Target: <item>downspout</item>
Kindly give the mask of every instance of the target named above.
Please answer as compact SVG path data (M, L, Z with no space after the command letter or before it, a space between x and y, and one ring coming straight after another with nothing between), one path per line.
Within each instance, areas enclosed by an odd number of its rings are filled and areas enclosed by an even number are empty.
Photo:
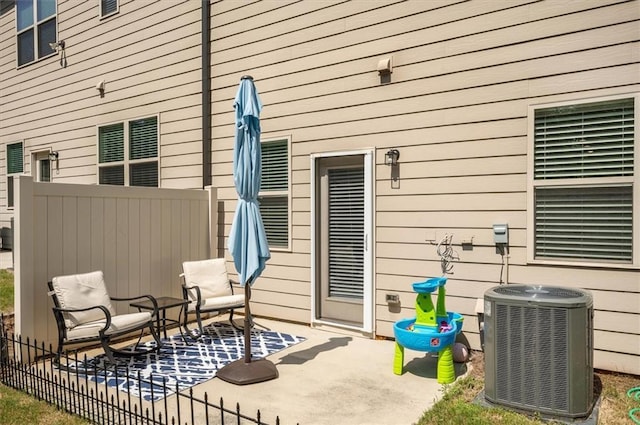
M204 188L212 184L211 171L211 128L212 124L211 111L211 60L210 49L211 45L210 36L210 27L211 23L210 12L210 0L201 1L202 5L202 17L201 46L202 50L201 54L202 80L202 97L201 101L202 105L202 186Z

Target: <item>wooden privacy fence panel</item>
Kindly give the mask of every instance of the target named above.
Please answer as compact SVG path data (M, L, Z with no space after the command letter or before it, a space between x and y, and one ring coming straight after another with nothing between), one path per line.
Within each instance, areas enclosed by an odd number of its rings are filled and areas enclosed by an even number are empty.
M51 309L52 303L47 294L47 282L55 276L102 270L111 296L124 297L146 294L181 297L179 276L182 261L209 258L217 227L216 193L214 187L203 190L188 190L92 185L37 183L28 176L19 176L15 187L16 199L14 228L15 282L15 306L16 334L25 334L47 344L57 342L57 332ZM115 303L119 314L129 308L127 303Z

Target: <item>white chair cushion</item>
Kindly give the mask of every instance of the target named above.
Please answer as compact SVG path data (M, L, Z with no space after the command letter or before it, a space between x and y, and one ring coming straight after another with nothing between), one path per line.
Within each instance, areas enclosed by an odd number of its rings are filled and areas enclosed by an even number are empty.
M107 308L112 315L116 315L107 290L102 271L97 271L89 273L54 277L52 280L53 289L62 309L81 309L101 305ZM99 309L93 309L82 312L74 312L64 313L66 328L71 329L79 325L105 318L104 312Z
M244 304L244 294L237 294L239 295L234 295L218 297L204 299L201 306L201 310L221 310L227 308L233 308L242 307ZM188 306L188 311L190 312L195 311L196 303L192 301Z
M228 277L224 258L217 258L207 260L183 262L184 282L185 288L188 288L189 299L193 301L197 299L196 291L193 289L196 285L200 288L202 299L228 296L232 295L232 291Z
M152 316L151 312L146 311L144 312L124 314L116 316L112 316L111 325L105 333L108 335L115 334L119 334L125 332L130 329L133 329L150 321ZM90 337L95 337L99 336L99 331L104 327L106 320L98 320L92 322L84 323L73 328L67 330L67 340L70 341Z

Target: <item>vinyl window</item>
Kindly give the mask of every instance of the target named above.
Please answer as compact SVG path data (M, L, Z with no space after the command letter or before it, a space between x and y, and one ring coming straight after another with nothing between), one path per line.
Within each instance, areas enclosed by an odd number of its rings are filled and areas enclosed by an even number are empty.
M634 222L638 223L639 202L633 198L637 196L638 177L635 168L636 145L635 138L637 123L634 97L619 99L533 109L533 162L530 166L532 171L533 239L533 260L557 260L569 262L637 264L637 237L634 238Z
M104 184L134 186L159 187L158 154L158 120L156 116L105 125L98 128L98 184Z
M270 248L280 248L287 249L289 245L290 230L289 207L289 139L284 139L263 141L261 145L262 153L262 170L261 187L259 195L260 210L264 225L267 238Z
M48 45L57 41L57 21L56 0L16 0L16 8L17 65L21 66L51 55L56 52Z
M7 166L7 207L14 207L14 176L23 173L24 167L24 161L23 142L8 144L6 148Z

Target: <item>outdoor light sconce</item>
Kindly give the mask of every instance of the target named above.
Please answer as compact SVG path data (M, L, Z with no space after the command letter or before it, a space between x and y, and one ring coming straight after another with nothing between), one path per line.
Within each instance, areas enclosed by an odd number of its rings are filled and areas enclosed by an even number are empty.
M53 43L49 43L50 48L54 51L57 52L62 50L65 48L65 44L64 40L61 40Z
M96 91L97 89L101 98L105 97L104 96L105 90L105 80L100 80L96 85Z
M49 47L55 52L60 54L60 66L64 68L65 68L67 64L66 58L65 45L65 40L61 40L53 43L49 43Z
M385 155L385 164L393 167L397 166L398 160L400 156L400 154L398 150L394 148L387 151Z
M55 162L55 169L58 170L58 165L59 155L58 151L52 151L48 154L48 158L50 162Z

